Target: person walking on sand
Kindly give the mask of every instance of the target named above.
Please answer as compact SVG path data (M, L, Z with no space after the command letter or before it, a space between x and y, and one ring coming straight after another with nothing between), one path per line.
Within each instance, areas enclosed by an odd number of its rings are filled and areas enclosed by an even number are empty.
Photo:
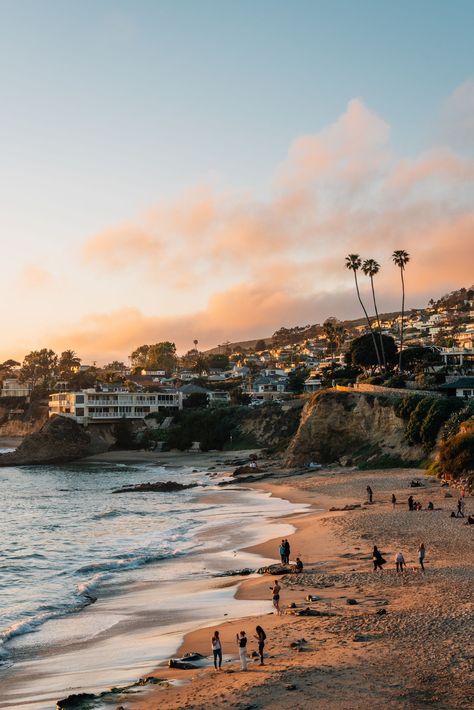
M240 634L236 634L236 640L239 650L239 657L241 665L241 671L247 671L247 655L246 653L247 639L245 631L241 631Z
M404 557L401 551L398 551L395 557L396 566L396 570L398 574L403 572L403 567L405 566L406 568L406 564L404 558Z
M264 665L264 655L263 655L265 644L266 636L265 632L259 624L256 628L256 633L254 637L258 640L258 651L260 658L260 665Z
M289 564L290 558L290 545L287 539L286 538L284 542L285 552L285 564Z
M277 580L274 585L274 586L270 588L272 592L272 601L273 605L276 610L277 615L281 615L280 604L280 594L281 588Z
M464 509L465 503L464 505L464 500L461 496L458 501L457 507L458 511L458 517L462 517L463 518L465 517L464 513Z
M414 500L412 495L410 495L408 499L408 507L410 511L413 511L414 507Z
M283 540L282 539L279 550L281 560L281 564L284 565L286 561L286 552L285 541Z
M426 552L424 543L421 543L418 549L418 558L419 562L422 572L425 572L424 564L425 554Z
M391 500L393 509L395 509L397 500L395 494L392 493Z
M222 647L219 634L219 631L216 630L213 635L211 640L211 644L214 660L214 666L215 670L221 670L222 662Z
M372 556L374 568L373 569L374 573L379 568L382 572L383 570L383 565L387 563L378 549L375 545L373 549L373 554Z
M368 502L371 504L373 501L373 492L370 486L371 485L367 485L366 491L367 491L368 498Z

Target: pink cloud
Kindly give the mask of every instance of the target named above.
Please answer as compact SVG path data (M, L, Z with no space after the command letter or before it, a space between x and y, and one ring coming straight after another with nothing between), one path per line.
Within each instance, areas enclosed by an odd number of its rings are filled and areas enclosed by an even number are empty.
M42 289L50 285L53 280L51 273L42 267L32 264L26 264L20 273L19 278L19 282L21 287L32 289Z

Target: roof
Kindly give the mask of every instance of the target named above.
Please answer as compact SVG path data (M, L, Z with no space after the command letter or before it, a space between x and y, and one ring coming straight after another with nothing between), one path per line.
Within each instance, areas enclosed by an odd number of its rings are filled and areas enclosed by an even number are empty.
M209 394L210 390L204 388L198 385L192 384L188 384L179 388L179 391L185 394L200 393L202 393Z
M474 377L470 377L466 376L467 377L461 377L454 381L439 386L439 389L463 389L467 388L470 389L474 388Z

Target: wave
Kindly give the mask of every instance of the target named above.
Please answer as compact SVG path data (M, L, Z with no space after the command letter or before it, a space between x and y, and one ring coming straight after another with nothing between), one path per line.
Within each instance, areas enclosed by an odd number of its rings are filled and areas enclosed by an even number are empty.
M153 516L155 512L123 510L125 511L115 510L111 510L100 513L95 514L90 518L93 520L99 520L112 518L122 516L138 516L142 517L149 516Z
M167 554L162 553L155 555L149 554L139 555L135 557L128 557L98 562L91 563L77 569L75 574L85 574L103 572L109 572L124 571L133 569L176 556L176 553Z

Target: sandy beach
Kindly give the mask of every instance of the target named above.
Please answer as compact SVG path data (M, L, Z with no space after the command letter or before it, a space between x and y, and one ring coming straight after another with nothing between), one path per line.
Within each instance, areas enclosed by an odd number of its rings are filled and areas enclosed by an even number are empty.
M305 564L304 573L281 576L283 615L267 614L243 618L219 625L224 651L223 671L211 669L210 638L215 627L203 628L189 633L175 656L191 651L205 654L207 667L188 671L159 667L150 675L168 682L122 700L123 707L134 710L231 708L235 709L296 708L363 709L369 704L376 708L471 708L474 704L473 681L474 562L473 545L474 528L449 515L455 508L457 492L441 486L438 480L424 476L419 470L401 469L362 472L340 469L258 483L258 488L294 502L312 503L313 511L284 519L297 529L290 539L292 560L299 555ZM248 655L256 650L255 627L259 623L267 633L265 666L261 666L249 657L249 671L241 672L237 661L236 632L244 628L249 638ZM236 593L237 599L271 599L270 587L276 577L265 575L243 580ZM270 558L277 559L279 539L273 539L246 550ZM372 572L372 547L376 543L387 561L384 572ZM401 549L408 565L403 575L395 572L394 555ZM416 552L421 541L426 547L425 574L420 571ZM409 512L406 500L410 494L423 503L423 511ZM367 484L375 491L373 505L365 504ZM326 512L332 507L340 508L348 504L361 505L351 511ZM423 488L409 488L412 478L422 478ZM466 513L474 513L474 499L466 498ZM425 510L429 500L434 503L435 511ZM311 616L297 616L304 609L310 609ZM398 500L395 507L390 503L392 492ZM305 601L310 594L315 601Z

